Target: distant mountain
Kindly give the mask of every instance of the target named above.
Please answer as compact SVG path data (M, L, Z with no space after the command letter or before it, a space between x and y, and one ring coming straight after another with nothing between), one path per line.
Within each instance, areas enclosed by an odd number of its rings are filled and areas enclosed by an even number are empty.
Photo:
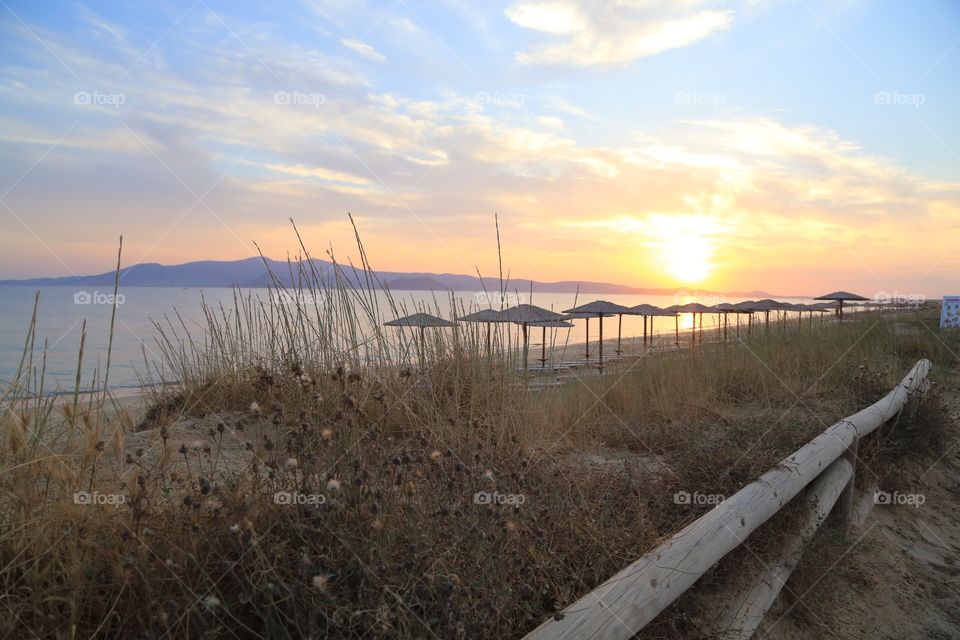
M235 261L199 261L178 265L162 265L155 263L144 263L122 268L120 274L121 286L186 287L198 288L227 287L256 288L271 285L275 276L284 286L289 286L299 278L299 264L254 257ZM501 286L498 279L453 274L413 273L377 271L374 286L384 286L393 290L476 291L498 292ZM673 295L689 291L698 295L721 295L715 292L659 288L640 288L617 284L583 281L542 282L523 279L511 279L508 284L508 292L577 292L599 294ZM0 286L39 286L113 287L115 271L95 275L39 278L16 280L0 280ZM332 262L314 259L311 264L303 263L304 270L313 273L330 283L334 283L334 270ZM366 274L349 266L341 266L341 274L350 281L366 287ZM733 292L722 295L759 298L780 297L761 291Z

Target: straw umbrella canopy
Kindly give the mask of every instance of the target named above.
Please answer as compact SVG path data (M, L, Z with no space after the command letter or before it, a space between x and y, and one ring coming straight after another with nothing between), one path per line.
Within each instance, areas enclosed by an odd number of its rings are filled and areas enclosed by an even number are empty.
M575 326L572 322L561 320L555 320L553 321L545 321L528 323L529 327L542 327L542 341L541 366L545 368L546 356L545 357L546 334L546 328L572 328Z
M798 322L798 326L802 327L803 312L808 312L810 319L810 324L812 325L813 312L817 310L813 308L815 306L811 304L797 303L791 305L793 310L798 312L799 319Z
M460 321L478 323L485 323L487 327L486 341L487 353L489 356L491 352L491 329L490 325L493 323L505 323L510 321L502 318L501 312L491 309L483 309L464 316L458 319Z
M425 336L425 329L428 327L445 328L450 327L456 327L455 323L451 322L440 317L425 313L417 313L386 322L385 321L384 326L401 327L415 327L419 328L420 340L420 361L422 366L424 360Z
M644 331L643 335L644 343L646 347L648 340L647 317L674 317L675 321L677 320L677 314L656 306L647 304L640 304L630 308L624 313L628 315L639 315L644 317ZM652 321L651 319L649 332L652 338ZM675 329L678 335L678 325Z
M769 328L769 315L770 311L782 310L786 309L785 303L771 299L764 299L759 301L755 301L749 306L755 311L763 311L765 314L765 325Z
M523 334L523 345L524 369L526 372L528 361L528 324L535 322L542 322L564 320L565 316L543 308L528 304L521 304L500 311L499 315L504 321L513 322L521 325Z
M866 301L868 299L860 295L844 291L835 292L816 297L815 300L825 300L838 302L838 314L841 323L843 320L843 303L846 301Z
M825 314L830 311L838 308L839 304L835 302L824 302L820 303L816 303L807 305L808 310L811 311L811 317L813 312L819 312L821 316L821 324L823 324Z
M666 308L666 311L676 313L692 313L694 320L691 333L691 344L694 343L696 332L696 314L700 313L701 323L701 331L702 329L702 314L713 312L715 308L694 302L681 305L675 305ZM702 331L701 333L701 343L702 341Z
M622 324L622 315L629 309L622 305L602 300L598 300L566 310L565 313L590 314L599 318L599 365L602 372L603 364L603 318L608 317L614 314L618 315L621 321L618 325L618 343L617 352L620 353L620 331Z

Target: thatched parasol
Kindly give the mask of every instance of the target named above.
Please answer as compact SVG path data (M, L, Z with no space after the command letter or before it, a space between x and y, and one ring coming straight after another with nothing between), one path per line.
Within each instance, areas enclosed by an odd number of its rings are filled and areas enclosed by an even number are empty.
M586 314L590 316L599 318L599 365L601 372L603 367L603 318L617 314L620 318L622 326L622 314L628 311L627 307L607 301L599 300L566 310L565 313L571 316L575 314L579 315ZM618 326L618 345L617 352L619 355L620 349L620 326Z
M643 336L643 343L646 347L648 343L648 330L647 325L648 321L648 317L651 318L649 334L650 338L649 342L652 343L653 329L652 317L674 317L675 321L675 330L678 337L678 327L677 314L656 306L647 304L640 304L628 309L624 314L631 315L638 315L643 316L644 321Z
M700 303L692 302L682 305L676 305L666 308L666 311L676 313L689 313L693 314L693 319L691 335L691 345L695 344L696 332L696 324L697 314L700 313L700 327L701 329L700 342L702 342L702 314L713 312L715 309Z
M458 319L460 321L478 323L485 323L487 327L486 341L487 355L490 356L491 352L491 323L505 323L510 321L502 318L501 312L491 309L483 309L464 316Z
M527 328L530 323L564 320L564 316L560 314L543 308L528 304L522 304L499 311L499 315L504 321L513 322L521 325L523 334L523 355L524 370L526 371L528 364L528 332Z
M425 328L430 327L440 328L455 327L455 323L451 322L440 317L425 313L417 313L390 321L384 323L385 326L399 327L415 327L419 328L420 338L420 362L422 367L424 362L425 348Z
M714 309L719 312L723 313L723 338L726 342L728 338L728 315L731 313L737 314L736 333L737 337L739 337L739 329L740 325L739 316L741 314L749 314L753 312L738 307L738 305L731 303L722 303L715 305Z
M835 301L839 303L838 312L840 322L843 322L843 303L846 301L865 301L869 299L859 295L844 291L838 291L831 293L816 297L815 300L820 300Z

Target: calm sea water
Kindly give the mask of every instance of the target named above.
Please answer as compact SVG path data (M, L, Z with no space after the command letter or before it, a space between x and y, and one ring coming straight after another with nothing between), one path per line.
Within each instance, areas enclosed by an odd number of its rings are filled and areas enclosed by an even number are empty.
M96 372L102 372L106 362L111 310L110 290L79 290L74 287L45 287L40 289L36 340L33 351L34 365L27 375L39 376L45 351L46 392L73 390L83 323L86 320L86 341L82 375L82 387L90 387ZM122 289L117 309L109 384L113 388L137 387L147 362L159 361L155 340L157 333L153 323L178 312L190 330L199 336L204 330L201 300L214 305L221 303L229 309L233 306L233 290L220 288L206 289L163 287L128 287ZM0 395L17 374L31 318L36 290L28 287L0 287ZM600 298L628 306L644 303L661 306L697 301L708 305L723 302L740 302L742 298L679 296L608 295L553 293L534 293L531 299L521 295L520 301L559 311ZM437 303L443 314L449 316L449 295L445 293L394 291L394 298L411 310L425 304L432 310ZM586 323L579 319L574 329L563 329L546 339L556 345L584 343ZM458 292L454 296L464 308L486 308L489 302L484 293ZM641 317L623 316L623 337L642 336L643 324ZM663 334L674 332L673 318L655 318L654 331ZM616 317L605 321L605 338L616 336ZM704 328L713 327L717 317L704 315ZM541 331L532 331L531 346L539 346ZM597 322L590 321L590 340L596 340ZM268 290L253 290L254 295L270 300ZM689 328L691 317L681 316L681 330ZM568 346L569 359L577 357L582 351ZM508 302L518 302L514 295Z

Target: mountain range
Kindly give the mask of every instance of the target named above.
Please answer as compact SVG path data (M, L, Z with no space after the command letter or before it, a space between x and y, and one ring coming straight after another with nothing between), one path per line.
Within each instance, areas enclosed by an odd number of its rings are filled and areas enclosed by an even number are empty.
M163 265L156 263L142 263L122 268L120 272L121 287L126 286L210 288L219 287L261 288L273 284L271 274L286 286L290 286L299 270L298 264L255 257L232 261L198 261L177 265ZM376 287L384 286L392 290L475 291L500 291L500 280L495 278L442 273L375 271ZM584 281L544 282L511 278L506 289L510 292L576 292L601 294L673 295L687 290L674 288L645 288L611 283ZM111 271L95 275L35 278L15 280L0 280L0 286L56 286L113 287L116 272ZM324 278L332 279L335 265L327 260L312 259L313 269ZM341 265L342 273L350 280L366 287L367 277L362 270ZM726 296L760 298L781 297L762 291L721 292ZM697 290L698 295L721 294L717 292ZM310 265L304 263L304 270L310 270Z

